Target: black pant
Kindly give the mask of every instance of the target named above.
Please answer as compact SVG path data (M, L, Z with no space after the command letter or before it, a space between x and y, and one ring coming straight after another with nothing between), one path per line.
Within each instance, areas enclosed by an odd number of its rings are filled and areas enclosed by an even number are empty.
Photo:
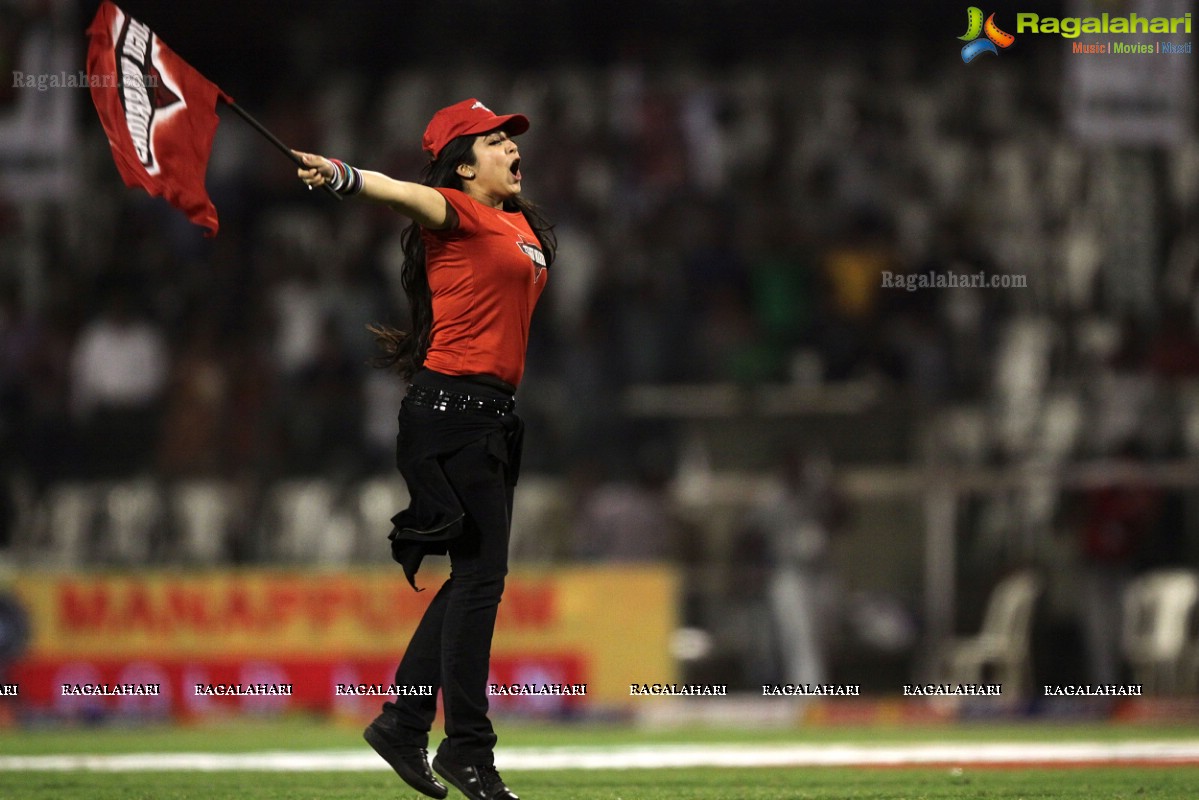
M444 469L465 510L464 533L447 544L452 573L427 608L394 675L397 686L434 686L433 696L403 696L384 704L385 713L395 716L396 728L407 744L427 748L429 732L435 717L437 687L442 691L446 737L437 750L444 759L463 764L492 764L496 736L488 716L487 684L493 631L507 573L509 536L513 493L505 478L505 467L489 451L483 439L445 458Z

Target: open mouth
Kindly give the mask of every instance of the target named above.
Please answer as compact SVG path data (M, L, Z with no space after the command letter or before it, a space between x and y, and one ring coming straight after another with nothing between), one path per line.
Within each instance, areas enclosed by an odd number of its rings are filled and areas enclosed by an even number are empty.
M521 180L520 165L520 159L516 158L510 166L510 172L517 180Z

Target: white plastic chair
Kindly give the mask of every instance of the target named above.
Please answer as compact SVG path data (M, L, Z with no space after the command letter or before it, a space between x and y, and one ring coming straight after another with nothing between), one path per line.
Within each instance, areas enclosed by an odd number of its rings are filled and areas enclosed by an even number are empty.
M1174 693L1183 687L1186 655L1191 623L1199 601L1199 574L1191 570L1177 569L1162 569L1139 576L1125 589L1122 647L1126 659L1132 669L1134 682L1142 685L1146 693Z
M94 484L78 482L64 482L50 488L44 501L47 513L47 549L52 555L51 564L61 568L73 568L84 562L86 553L100 510L99 490Z
M1002 684L1004 694L1019 696L1030 686L1032 677L1031 658L1031 634L1034 610L1042 588L1042 581L1032 571L1022 571L1004 578L992 591L979 633L971 637L960 638L950 643L945 658L948 680L957 683L979 684L987 680L987 668L991 667L994 680Z
M321 541L329 532L333 515L334 498L332 488L327 481L319 480L297 480L282 480L273 490L273 509L278 526L274 557L288 563L309 563L316 561L321 547Z
M515 493L510 545L511 559L526 561L551 561L565 545L556 534L567 525L570 511L567 505L568 490L560 479L539 475L522 475Z
M231 513L232 491L226 482L215 480L190 480L173 487L171 494L171 508L180 532L179 545L182 557L191 564L217 564L222 556Z
M408 507L410 499L405 481L397 474L384 477L369 478L360 483L356 490L356 511L359 533L355 548L355 558L369 562L387 561L390 551L390 545L387 536L391 530L391 517Z
M153 480L146 478L135 478L110 485L104 496L104 504L108 523L107 555L122 564L145 564L153 551L155 544L162 538L164 518L163 499L160 488Z

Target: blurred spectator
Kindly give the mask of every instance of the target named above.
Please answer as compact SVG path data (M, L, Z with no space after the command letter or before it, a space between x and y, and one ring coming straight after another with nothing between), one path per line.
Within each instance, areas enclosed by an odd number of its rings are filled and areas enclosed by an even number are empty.
M228 465L227 453L230 386L227 360L219 345L216 321L209 316L201 314L196 322L187 332L183 349L174 361L166 394L163 424L159 445L158 460L159 467L165 477L210 477L223 475Z
M322 334L322 326L325 319L321 288L315 266L302 265L290 268L268 289L268 301L275 326L275 354L280 372L290 381L309 368L316 360Z
M227 351L230 394L228 429L228 449L231 469L235 472L253 472L264 478L270 476L277 467L281 451L278 413L279 377L273 354L259 323L245 340L239 340Z
M18 440L28 412L28 399L25 389L29 359L37 336L36 324L26 315L15 285L0 284L0 548L8 546L12 537L12 527L15 521L15 502L12 497L12 485L8 477L21 466Z
M1106 484L1085 492L1082 498L1082 519L1079 527L1082 589L1079 599L1089 681L1094 684L1114 684L1120 679L1120 638L1122 627L1122 602L1125 591L1138 565L1138 557L1146 550L1163 509L1164 496L1160 489L1139 481L1130 482L1117 478ZM1144 464L1144 459L1132 446L1125 447L1114 467Z
M766 371L778 375L797 347L810 343L815 320L818 290L811 244L799 223L776 206L764 201L754 215L743 223L744 250L750 255L749 272L753 318L758 322L763 340L763 357L769 364Z
M574 523L575 557L584 561L629 562L669 561L680 556L682 525L673 512L667 490L672 466L663 447L651 444L643 446L637 451L635 472L631 479L600 478L584 468L578 511Z
M1119 344L1106 367L1089 388L1093 393L1094 413L1091 442L1097 454L1104 455L1116 452L1117 448L1131 442L1144 443L1152 433L1151 424L1154 420L1151 413L1158 395L1157 383L1146 358L1146 337L1143 325L1131 319L1125 319L1121 331Z
M1165 312L1159 331L1150 343L1147 358L1150 368L1154 374L1166 380L1177 380L1199 377L1199 338L1192 320L1193 310L1185 305L1173 305Z
M914 398L929 406L945 400L951 395L952 382L950 356L943 332L929 312L914 311L897 315L882 333L882 347L893 359L894 376L899 384L908 386Z
M826 248L821 265L822 277L826 290L818 342L828 369L828 379L839 380L856 377L871 368L881 301L882 272L900 270L884 222L873 214L857 214L844 234Z
M164 339L157 325L141 317L130 289L117 287L109 290L103 313L83 328L71 359L71 405L85 444L84 459L92 475L103 477L123 477L149 469L159 427L162 395L169 371L168 353Z
M828 553L830 538L844 523L844 505L836 487L831 464L827 458L816 454L789 451L779 459L776 482L760 494L747 515L739 548L761 554L765 560L764 597L781 661L778 678L790 684L819 684L828 680L827 641L831 620L836 618L832 576L829 572Z
M16 439L28 409L27 384L32 357L40 334L39 326L20 300L18 287L14 284L2 284L0 288L0 451L11 456L16 452Z
M6 456L4 468L28 478L34 495L38 497L51 482L79 474L79 453L68 407L70 334L65 325L30 314L14 293L6 301L8 311L0 313L7 321L0 324L0 374L0 438L0 449Z
M303 474L332 474L347 475L356 472L361 459L362 438L361 423L363 417L360 363L351 358L335 319L326 318L320 328L319 337L311 359L294 378L293 389L296 394L290 405L292 410L287 431L287 464L290 469Z
M396 417L407 387L399 376L391 372L373 369L362 378L362 441L363 471L390 474L396 469Z

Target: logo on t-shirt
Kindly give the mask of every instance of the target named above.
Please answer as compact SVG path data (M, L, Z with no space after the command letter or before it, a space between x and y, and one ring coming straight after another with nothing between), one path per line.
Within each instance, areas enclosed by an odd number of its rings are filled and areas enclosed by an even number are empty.
M533 265L534 273L534 281L535 285L539 281L547 266L545 255L540 248L535 245L530 243L522 236L518 236L517 245L530 259Z

